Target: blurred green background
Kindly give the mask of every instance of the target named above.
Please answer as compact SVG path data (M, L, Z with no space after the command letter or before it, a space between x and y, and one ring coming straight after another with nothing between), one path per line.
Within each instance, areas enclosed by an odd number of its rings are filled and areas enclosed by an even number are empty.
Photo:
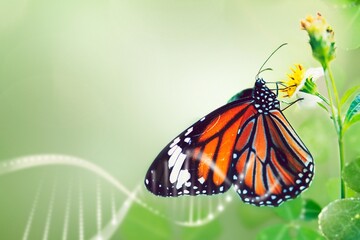
M280 0L271 1L207 0L186 1L152 0L85 1L1 0L0 8L0 163L21 156L48 153L66 154L88 160L104 169L132 191L142 182L147 169L159 151L174 137L192 123L214 109L224 104L234 94L244 88L252 87L258 69L271 52L282 43L287 42L288 46L280 50L268 63L274 70L262 74L268 82L284 79L291 64L302 63L306 67L318 67L317 61L313 60L306 32L300 30L300 20L310 14L322 13L334 29L337 47L337 58L332 64L340 93L360 82L359 59L360 55L359 8L349 6L348 1L302 1ZM135 204L129 210L122 223L113 235L114 239L232 239L236 238L253 239L262 228L281 222L280 218L270 209L244 205L232 190L233 200L211 223L198 227L182 227ZM302 196L314 199L323 206L338 197L338 163L335 131L326 113L320 109L301 109L297 105L284 112L315 158L316 174L313 184ZM0 176L0 238L5 239L22 239L38 183L51 183L55 174L58 188L69 185L73 178L79 178L83 173L70 174L72 168L42 167ZM360 154L358 146L360 128L359 124L345 136L346 158L349 162ZM44 232L45 222L33 226L29 239L38 239L45 235L52 239L61 239L61 230L51 227L47 236ZM84 202L93 202L96 197L92 176L88 176L82 181L90 195ZM85 217L85 239L92 236L86 230L95 228L95 212ZM143 201L148 201L155 210L164 202L148 193L143 193ZM49 184L42 192L43 198L51 196L53 185ZM36 208L46 215L48 200ZM59 204L65 202L66 198L59 193L55 198ZM316 230L316 222L308 223ZM105 214L101 223L107 222ZM187 211L187 203L182 207ZM64 207L59 205L58 212ZM77 212L75 204L72 209Z

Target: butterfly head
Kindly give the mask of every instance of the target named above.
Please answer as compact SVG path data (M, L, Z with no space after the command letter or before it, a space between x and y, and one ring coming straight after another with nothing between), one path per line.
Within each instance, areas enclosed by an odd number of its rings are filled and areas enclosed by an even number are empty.
M266 82L261 78L258 78L255 83L253 94L254 106L259 111L257 112L266 114L271 110L277 108L277 110L280 106L279 102L277 99L277 95L273 92L266 86Z

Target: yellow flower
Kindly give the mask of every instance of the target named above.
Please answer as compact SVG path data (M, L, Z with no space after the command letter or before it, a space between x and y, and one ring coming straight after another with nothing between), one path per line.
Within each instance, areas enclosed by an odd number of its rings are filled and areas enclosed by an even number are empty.
M294 93L298 91L299 87L301 87L303 84L305 72L305 68L300 64L295 64L295 66L294 68L290 68L291 72L292 73L287 74L287 80L281 82L286 86L285 88L280 90L280 91L285 93L286 95L283 97L291 97L295 94Z
M323 101L327 104L327 100L319 93L317 88L316 81L324 78L324 72L321 67L315 68L310 68L307 70L300 64L295 64L295 67L289 69L292 71L287 75L287 81L281 81L284 88L280 89L281 92L285 93L284 97L291 97L295 95L303 100L298 103L304 106L312 106L310 107L316 106L319 101Z
M309 36L310 40L309 42L311 46L313 55L315 59L317 59L324 67L328 63L335 58L335 49L334 32L331 27L327 22L325 18L319 13L317 13L316 17L309 16L305 18L305 19L301 21L301 25L302 29L306 30Z

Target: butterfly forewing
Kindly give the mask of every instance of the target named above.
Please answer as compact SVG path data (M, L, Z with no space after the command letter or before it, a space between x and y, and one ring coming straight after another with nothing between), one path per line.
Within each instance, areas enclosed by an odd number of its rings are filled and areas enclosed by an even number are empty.
M164 196L194 195L205 194L210 195L224 192L231 187L232 183L230 178L232 174L231 167L233 151L237 136L238 130L244 117L251 107L251 100L242 99L226 105L214 111L201 119L183 132L165 147L156 158L146 174L145 183L148 190L157 195Z

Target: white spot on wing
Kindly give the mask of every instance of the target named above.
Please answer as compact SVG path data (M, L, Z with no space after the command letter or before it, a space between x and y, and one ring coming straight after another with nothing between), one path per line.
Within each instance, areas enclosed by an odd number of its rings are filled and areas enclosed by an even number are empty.
M187 181L190 179L190 174L188 170L181 170L178 176L176 187L177 189L181 188L184 184L185 182L185 186L189 186L191 183Z
M171 172L170 175L170 179L169 179L171 183L175 183L179 175L180 171L181 168L186 158L186 155L182 153L180 153Z
M205 182L205 179L202 177L197 180L202 184Z
M170 157L179 146L176 145L171 148L170 149L168 152L168 154Z
M178 136L176 139L175 138L173 142L170 146L170 148L171 148L176 145L176 144L180 142L180 138Z
M169 169L173 167L182 150L181 148L177 146L175 150L171 156L169 160L169 164L168 165Z
M190 127L185 134L185 136L189 135L193 130L193 127Z

